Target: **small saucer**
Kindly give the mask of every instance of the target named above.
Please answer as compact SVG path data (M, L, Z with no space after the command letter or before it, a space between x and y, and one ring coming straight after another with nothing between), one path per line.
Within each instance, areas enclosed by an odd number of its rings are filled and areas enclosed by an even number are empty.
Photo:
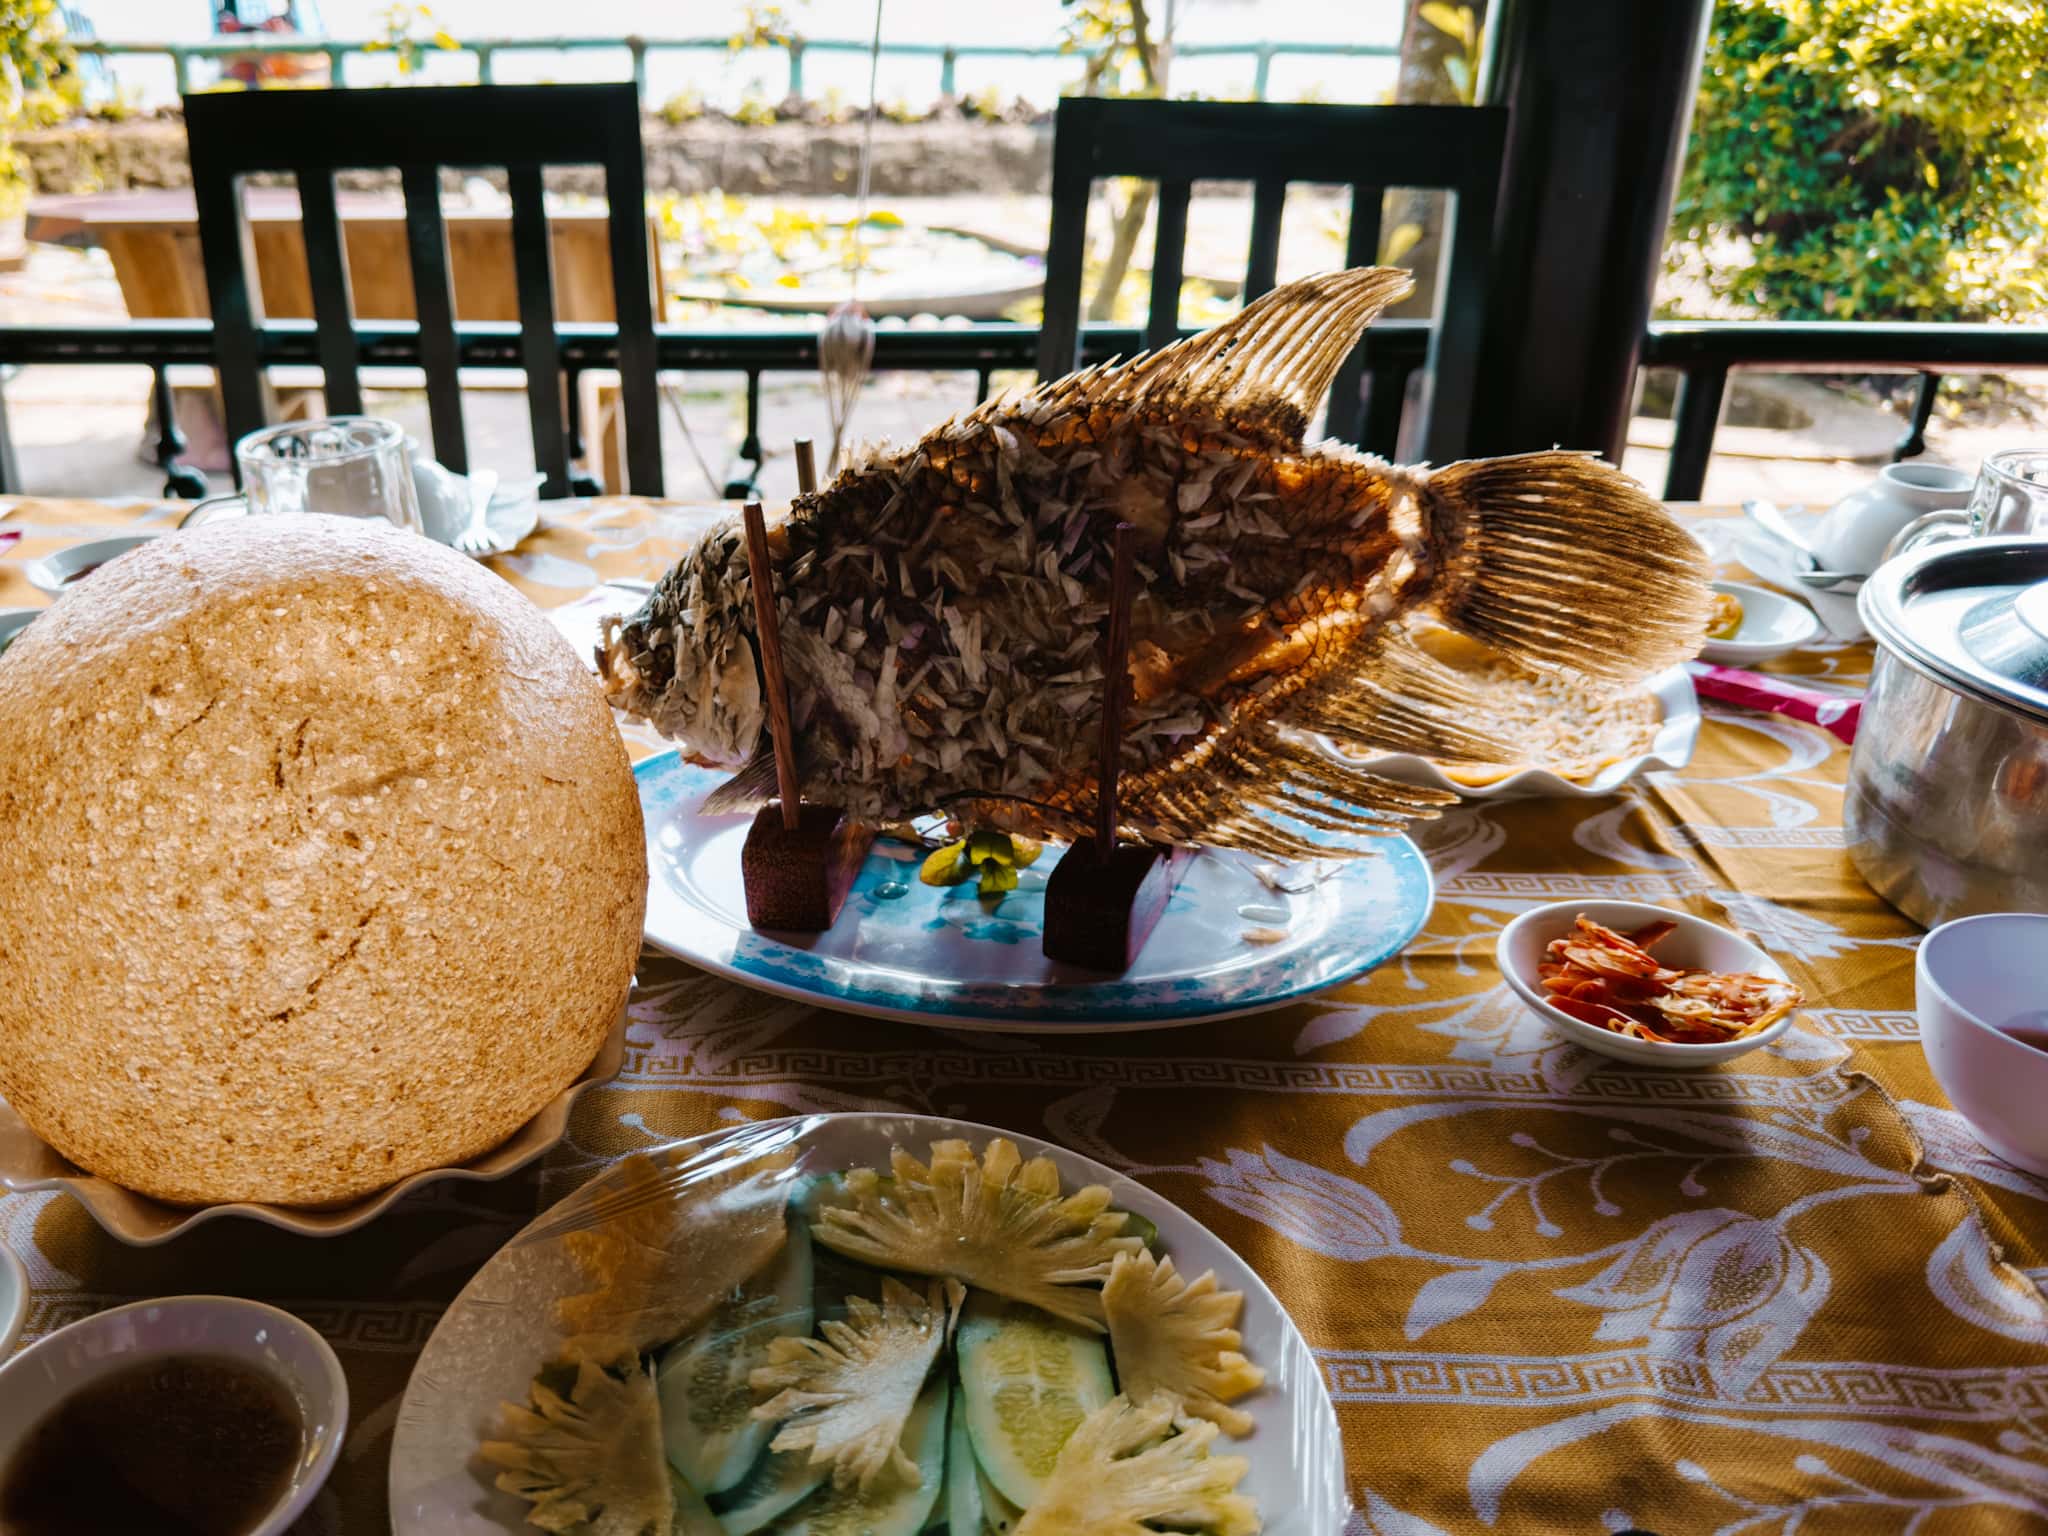
M31 584L48 593L59 594L85 575L118 556L153 540L158 534L142 534L110 538L66 547L27 564L23 572Z
M1791 597L1759 586L1717 580L1711 583L1715 592L1736 597L1743 606L1742 620L1734 637L1707 640L1700 653L1703 660L1724 665L1749 666L1790 652L1820 639L1823 627L1811 608Z

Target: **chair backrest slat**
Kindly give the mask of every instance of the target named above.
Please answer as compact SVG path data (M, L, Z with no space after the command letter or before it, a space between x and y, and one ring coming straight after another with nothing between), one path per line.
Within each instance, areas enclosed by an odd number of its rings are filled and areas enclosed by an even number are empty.
M1167 178L1158 185L1155 224L1156 233L1145 334L1146 349L1156 350L1171 343L1177 336L1191 182L1185 178Z
M225 426L230 445L266 422L266 393L255 329L263 318L255 255L235 165L226 153L232 145L213 135L192 135L189 150L195 198ZM230 457L230 467L239 482L239 470Z
M1240 181L1253 184L1253 236L1247 262L1246 300L1271 287L1277 273L1279 235L1287 185L1295 181L1353 187L1352 264L1370 264L1378 254L1379 190L1391 185L1449 193L1455 216L1446 224L1445 259L1426 368L1432 387L1415 450L1438 463L1458 456L1468 433L1506 123L1503 108L1187 102L1069 98L1061 101L1056 122L1039 372L1046 380L1072 370L1078 361L1086 218L1093 181L1120 175L1153 179L1162 185L1148 344L1159 344L1166 309L1159 303L1167 233L1185 236L1185 207L1173 232L1166 185L1201 180ZM1352 358L1339 378L1331 429L1343 436L1359 430L1363 357ZM1372 415L1383 428L1387 401L1379 398ZM1181 261L1171 263L1177 291Z
M435 166L415 163L401 171L408 250L420 337L422 363L426 376L433 451L437 461L456 473L468 473L466 434L461 406L458 356L454 327L455 316L445 222L440 203L440 179Z
M1254 185L1251 234L1242 301L1247 303L1271 290L1276 284L1279 245L1287 185L1285 178L1263 176Z
M307 166L297 173L302 229L328 413L332 415L358 415L363 411L345 252L331 169Z
M660 281L658 256L646 218L614 219L608 221L616 322L618 327L622 406L628 424L641 423L626 434L627 475L634 488L653 487L651 494L659 494L662 481L659 396L657 382L653 283ZM628 92L607 105L614 126L604 135L612 153L603 161L609 207L646 208L645 170L639 135L640 119L637 97ZM635 270L653 274L653 281L619 282L617 274Z
M537 468L545 477L543 495L566 496L568 472L567 435L562 411L559 348L553 327L554 306L551 250L539 164L521 164L508 169L508 186L512 207L512 232L517 300L521 329L521 348Z
M546 477L545 495L568 493L568 438L560 347L554 333L549 234L540 173L545 166L596 164L604 169L609 208L609 255L619 342L629 487L636 494L662 492L653 294L637 91L620 84L211 93L185 97L185 116L227 424L235 438L262 425L266 415L253 258L240 199L240 180L251 173L289 171L298 174L322 360L331 410L360 409L359 350L349 315L347 270L331 177L338 169L396 167L405 193L410 252L437 457L454 468L466 468L446 229L437 198L440 168L505 168L513 193L513 245L536 463Z

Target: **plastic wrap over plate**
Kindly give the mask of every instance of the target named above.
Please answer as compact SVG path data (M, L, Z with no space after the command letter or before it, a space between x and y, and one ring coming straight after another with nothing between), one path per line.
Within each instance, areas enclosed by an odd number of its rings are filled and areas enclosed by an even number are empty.
M1156 1225L1159 1247L1189 1279L1213 1269L1220 1289L1243 1292L1243 1352L1267 1373L1264 1387L1234 1403L1254 1417L1253 1432L1241 1439L1217 1436L1211 1454L1245 1457L1250 1465L1239 1491L1256 1499L1266 1536L1335 1536L1350 1514L1337 1419L1316 1359L1272 1293L1228 1245L1167 1200L1104 1165L1028 1136L945 1119L913 1115L846 1113L763 1121L650 1150L671 1199L718 1198L720 1220L736 1214L735 1185L751 1200L785 1200L805 1178L887 1163L895 1146L923 1160L932 1141L963 1138L978 1157L992 1137L1007 1136L1025 1157L1051 1157L1067 1191L1095 1183L1109 1187L1114 1205ZM551 1208L487 1261L446 1312L417 1363L400 1407L390 1466L390 1502L394 1536L514 1536L531 1532L523 1502L497 1490L477 1448L496 1433L500 1403L524 1402L529 1382L563 1343L555 1300L590 1288L561 1238L600 1226L620 1209L633 1164L612 1167ZM750 1163L772 1171L742 1183L737 1176Z

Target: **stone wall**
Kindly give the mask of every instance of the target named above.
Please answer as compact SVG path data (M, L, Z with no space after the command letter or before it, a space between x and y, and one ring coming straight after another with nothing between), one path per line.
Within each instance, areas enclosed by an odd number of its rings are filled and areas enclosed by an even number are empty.
M692 193L716 187L734 194L800 196L852 194L857 185L862 125L818 125L794 122L748 127L713 117L678 125L651 115L642 124L650 191ZM954 118L907 124L879 121L874 129L873 192L880 197L943 196L966 192L1044 194L1049 186L1052 127ZM175 114L116 123L81 121L23 134L17 141L40 191L61 192L185 186L190 180L182 122ZM549 184L559 190L596 193L602 186L596 171L569 167L550 172ZM396 187L395 175L371 172L346 175L343 184L355 188Z

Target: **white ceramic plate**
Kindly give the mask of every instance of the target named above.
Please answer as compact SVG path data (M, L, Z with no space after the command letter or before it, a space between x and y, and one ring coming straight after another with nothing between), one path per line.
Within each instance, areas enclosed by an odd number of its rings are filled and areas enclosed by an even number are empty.
M1322 750L1351 767L1402 782L1445 790L1469 799L1544 797L1593 798L1609 794L1647 770L1684 768L1695 750L1701 719L1697 697L1690 678L1681 665L1650 677L1644 687L1657 698L1663 718L1645 752L1610 763L1586 780L1567 779L1545 767L1524 767L1490 783L1478 786L1454 782L1434 761L1410 754L1386 754L1364 757L1348 754L1327 737L1312 737Z
M1640 902L1567 900L1534 908L1511 921L1498 935L1495 950L1497 964L1508 986L1560 1034L1596 1052L1626 1061L1665 1067L1696 1068L1720 1064L1775 1041L1789 1029L1799 1010L1794 1009L1759 1032L1718 1044L1686 1044L1636 1039L1586 1023L1553 1006L1544 996L1538 973L1548 943L1569 933L1579 915L1623 934L1660 919L1676 922L1677 928L1653 948L1654 956L1672 968L1755 974L1790 981L1782 966L1763 949L1731 930L1681 911Z
M1214 1270L1219 1288L1244 1293L1244 1353L1268 1372L1267 1386L1240 1404L1255 1417L1256 1430L1242 1441L1219 1437L1212 1450L1246 1457L1251 1464L1242 1488L1258 1502L1267 1536L1329 1536L1343 1528L1348 1513L1341 1437L1319 1366L1305 1341L1267 1287L1229 1246L1166 1199L1099 1163L1030 1137L971 1124L914 1115L836 1114L762 1122L682 1143L678 1149L693 1167L794 1147L799 1175L886 1164L893 1145L923 1154L930 1141L958 1137L980 1149L992 1135L1007 1135L1025 1156L1052 1157L1066 1186L1108 1185L1115 1205L1153 1221L1163 1249L1188 1276ZM551 1313L554 1299L581 1286L556 1236L619 1184L617 1167L567 1197L485 1263L446 1312L416 1364L399 1411L390 1465L390 1499L394 1536L511 1536L524 1531L525 1504L495 1490L475 1451L503 1401L522 1401L532 1375L561 1341Z
M62 592L67 584L100 565L159 536L155 533L114 537L66 547L29 563L24 567L24 574L33 586L54 595Z
M4 653L7 648L23 629L44 610L31 608L0 610L0 653Z
M1717 580L1712 583L1714 591L1736 597L1743 605L1743 617L1735 636L1705 642L1700 655L1706 661L1727 665L1748 666L1776 657L1815 642L1823 633L1819 619L1809 607L1791 597L1759 586Z
M1434 899L1429 867L1406 837L1376 838L1362 857L1280 869L1237 854L1203 851L1189 864L1162 920L1127 975L1111 977L1050 962L1041 951L1044 880L1064 850L1051 846L1000 902L982 903L972 885L938 889L918 881L921 850L887 840L877 841L834 928L816 936L754 931L747 921L739 858L752 813L705 817L696 807L725 776L685 764L671 751L637 765L651 873L645 933L649 943L737 982L783 996L862 1015L953 1027L1017 1032L1090 1033L1160 1027L1257 1011L1355 977L1393 957L1420 930ZM1246 937L1276 931L1277 941Z
M334 1466L348 1423L348 1391L338 1359L324 1338L295 1316L261 1303L226 1296L183 1296L137 1302L97 1313L61 1328L0 1367L0 1467L6 1464L26 1433L64 1397L96 1380L149 1358L176 1354L226 1356L271 1377L294 1399L303 1425L301 1453L275 1506L248 1536L278 1536L309 1505Z
M0 1362L4 1362L18 1339L25 1321L29 1299L29 1281L21 1260L0 1240Z
M318 1210L259 1203L226 1203L194 1207L170 1206L91 1174L70 1163L36 1135L5 1101L0 1099L0 1189L18 1193L58 1189L75 1197L99 1225L118 1240L141 1248L159 1245L202 1223L227 1217L245 1217L304 1236L338 1236L366 1225L415 1187L443 1180L491 1181L517 1171L561 1142L577 1098L615 1077L624 1059L625 1008L622 1003L618 1022L584 1072L505 1142L463 1164L424 1171L346 1205Z

